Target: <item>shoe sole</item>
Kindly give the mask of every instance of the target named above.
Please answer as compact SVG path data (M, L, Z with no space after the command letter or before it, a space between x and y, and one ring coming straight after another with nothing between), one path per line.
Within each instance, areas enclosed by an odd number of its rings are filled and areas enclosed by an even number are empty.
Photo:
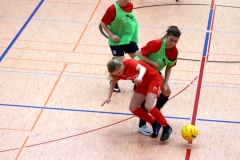
M119 90L113 89L114 92L121 92L120 88Z
M152 133L150 131L150 134L139 130L137 131L147 136L151 136Z

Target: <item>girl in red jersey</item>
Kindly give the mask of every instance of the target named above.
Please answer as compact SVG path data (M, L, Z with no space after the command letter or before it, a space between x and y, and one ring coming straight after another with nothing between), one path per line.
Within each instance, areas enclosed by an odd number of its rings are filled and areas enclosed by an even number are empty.
M181 33L177 26L171 26L167 29L166 34L163 38L155 40L153 40L147 43L146 46L142 47L141 50L137 51L135 59L140 59L153 67L159 72L163 79L163 84L161 88L161 93L159 98L157 99L156 108L160 110L168 100L169 97L171 93L171 90L168 84L169 78L171 73L172 67L176 65L177 58L178 54L178 50L176 46L177 43L180 37ZM145 121L140 119L139 125L138 127L138 131L143 133L144 134L145 134L142 129L143 128L141 127L146 128L146 123ZM165 73L165 77L161 74L161 70L165 67L166 67ZM161 125L156 129L157 133L158 133L160 129ZM144 110L144 101L141 105L141 106ZM155 139L155 135L151 137Z
M125 53L128 53L131 58L135 58L135 52L139 49L137 45L138 41L138 24L136 19L132 11L133 9L133 4L129 1L131 0L117 0L114 4L109 7L104 15L101 20L101 25L105 32L107 33L108 37L108 43L112 52L112 55L116 58L120 60L124 60L125 58ZM113 90L116 92L120 92L120 87L119 89L117 82Z
M108 96L102 104L102 107L106 102L107 104L111 101L112 91L113 93L113 88L117 81L121 79L129 80L133 80L136 85L136 88L130 102L129 107L130 111L141 119L146 121L152 125L153 129L153 137L156 133L156 129L160 123L163 127L163 131L160 140L163 141L167 140L172 131L172 129L162 114L158 109L154 107L154 103L156 98L159 94L162 83L162 78L156 70L144 62L132 59L128 59L121 61L115 58L113 58L108 62L107 66L112 82L109 91ZM153 116L151 116L143 109L139 107L145 99L145 109Z

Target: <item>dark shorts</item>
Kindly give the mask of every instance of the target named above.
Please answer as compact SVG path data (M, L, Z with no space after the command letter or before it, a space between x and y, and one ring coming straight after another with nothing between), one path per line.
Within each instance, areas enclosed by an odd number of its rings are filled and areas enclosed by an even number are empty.
M126 45L110 46L112 53L113 56L124 56L125 53L134 53L139 50L138 45L134 42L129 42L131 43Z

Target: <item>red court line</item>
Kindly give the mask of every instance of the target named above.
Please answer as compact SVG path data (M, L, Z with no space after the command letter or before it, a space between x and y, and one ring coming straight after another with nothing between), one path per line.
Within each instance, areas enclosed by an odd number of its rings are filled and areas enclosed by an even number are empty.
M4 128L0 128L0 130L6 130L13 131L26 132L31 132L31 130L26 130L18 129Z
M111 124L101 127L88 131L81 133L65 137L61 138L48 141L40 143L29 145L24 147L27 148L37 146L45 144L54 142L62 140L71 138L75 137L89 133L94 132L99 130L104 129L111 126L121 123L130 119L134 118L136 116L132 116L130 117L125 119ZM2 152L6 152L16 150L20 148L11 148L13 149L1 150L0 149L0 153Z
M191 124L195 125L196 122L197 112L199 102L201 87L200 87L202 84L202 80L204 69L204 68L206 57L202 57L201 66L200 64L201 68L200 66L199 80L197 84L197 89L196 93L194 106L193 111L191 122Z
M190 83L189 85L188 85L176 94L174 95L170 98L168 99L170 100L177 96L178 95L186 89L192 84L193 84L194 80L195 82L198 77L197 75Z
M190 158L191 153L191 149L187 149L186 153L185 160L189 160Z
M195 125L196 121L197 113L199 102L200 94L201 92L202 80L204 72L205 64L208 57L208 54L210 52L206 51L207 53L206 53L207 55L205 55L205 51L205 47L208 47L207 49L209 49L210 45L210 43L209 39L204 39L206 44L206 40L208 40L207 44L207 46L204 45L203 54L202 56L200 68L198 81L197 84L197 89L195 99L193 111L192 115L191 124L194 125ZM187 149L186 151L185 160L189 160L191 155L191 149ZM213 23L212 19L208 19L208 21L210 21L211 25L209 29L208 27L210 26L207 26L207 30L208 30L212 31L212 27ZM214 12L214 0L211 1L210 11L213 10ZM192 144L192 141L188 141L188 144ZM214 13L211 17L208 18L212 18L214 17ZM209 38L211 38L212 37L207 37ZM211 35L212 34L208 35L211 36ZM207 36L207 34L205 35Z
M80 41L88 26L89 25L85 25L85 27L77 42L73 50L73 53L75 51ZM90 22L92 18L96 11L96 10L98 7L101 1L102 0L99 0L91 16L89 17L91 18L87 21Z
M61 77L61 76L65 69L67 65L66 63L65 66L64 66L62 71L54 85L44 105L44 107L46 106L51 96L59 81ZM17 160L22 152L22 151L26 144L28 140L29 136L27 136L18 153L15 159ZM38 115L31 129L31 131L33 130L39 119L42 114L42 113L44 109L43 107Z
M196 122L197 112L199 101L201 91L202 79L204 73L205 63L207 63L207 61L206 61L208 58L209 53L209 49L211 45L210 43L212 32L209 35L208 48L206 57L203 56L201 62L199 76L199 81L198 81L196 94L194 106L193 113L191 121L191 124L195 125ZM214 8L214 0L212 0L211 3L210 9L213 9L213 13L212 18L210 31L212 31L213 27L214 17L215 16L214 13L215 13ZM190 141L189 143L191 144L192 142Z
M109 125L108 125L95 129L81 133L65 137L57 139L44 142L31 145L25 146L25 148L30 147L32 147L45 144L54 142L70 138L82 135L88 133L103 129L104 128L106 128L110 126L115 125L119 123L123 122L135 117L136 116L132 116L132 117L116 122ZM196 76L195 79L190 82L190 84L189 84L177 93L170 98L168 99L170 100L172 99L188 88L197 78ZM6 152L16 150L20 148L11 148L13 149L1 150L0 149L0 153L2 152Z

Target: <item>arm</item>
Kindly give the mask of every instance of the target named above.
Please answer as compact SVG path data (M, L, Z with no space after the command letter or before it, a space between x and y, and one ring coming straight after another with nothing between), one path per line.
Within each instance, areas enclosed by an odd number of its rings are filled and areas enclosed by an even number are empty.
M137 68L135 69L139 71L139 75L138 76L134 81L135 84L137 85L142 82L142 79L146 72L146 68L143 66L139 64L135 67Z
M167 90L167 87L169 79L171 72L172 67L167 66L165 72L165 76L163 84L163 90Z
M147 63L156 69L159 68L159 65L155 62L151 60L142 54L141 50L138 50L136 53L137 56L143 61Z
M108 96L105 100L101 105L102 107L106 102L108 104L111 100L112 92L113 94L113 89L115 85L115 84L118 82L113 80L110 85L109 89Z
M101 21L101 23L100 23L102 27L109 37L115 42L121 41L120 40L120 38L116 35L113 34L109 28L105 23Z

